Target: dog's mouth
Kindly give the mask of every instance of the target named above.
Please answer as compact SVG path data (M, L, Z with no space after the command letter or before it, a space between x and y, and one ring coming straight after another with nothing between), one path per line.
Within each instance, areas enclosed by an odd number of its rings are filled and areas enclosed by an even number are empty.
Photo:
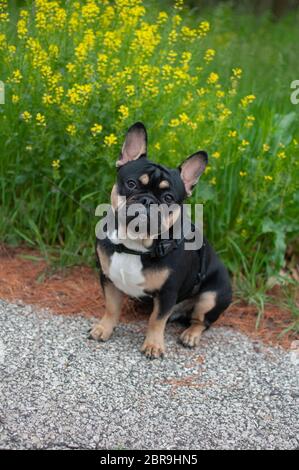
M161 223L158 217L158 224L152 216L151 207L142 203L142 200L134 199L130 201L128 199L126 203L118 213L118 222L119 226L126 227L126 232L129 238L142 239L157 235L160 232L159 227ZM152 209L154 206L152 204Z
M127 199L126 203L117 211L118 224L119 228L125 229L127 236L132 239L141 239L156 238L162 234L168 232L176 220L178 212L169 211L167 205L159 203L153 198L149 197L145 200L144 196L139 198L135 198Z

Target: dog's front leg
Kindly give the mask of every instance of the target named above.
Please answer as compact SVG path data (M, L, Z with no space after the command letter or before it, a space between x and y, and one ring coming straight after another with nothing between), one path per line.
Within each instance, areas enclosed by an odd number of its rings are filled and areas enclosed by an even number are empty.
M119 289L117 289L111 281L106 278L103 284L103 289L105 298L106 306L106 311L104 315L101 320L92 327L90 334L91 338L102 341L107 341L110 337L115 327L118 323L121 312L122 303L124 295Z
M149 319L148 327L145 340L141 349L145 356L151 359L163 357L165 353L164 334L166 324L168 319L172 312L173 308L175 304L175 299L167 299L167 302L165 306L164 298L159 297L154 298L154 307Z

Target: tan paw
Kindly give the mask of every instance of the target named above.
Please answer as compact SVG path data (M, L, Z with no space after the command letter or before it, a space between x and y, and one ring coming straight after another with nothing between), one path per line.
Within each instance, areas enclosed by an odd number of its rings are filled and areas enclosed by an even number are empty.
M104 324L98 323L91 328L90 335L90 337L95 340L102 341L107 341L110 337L113 331L113 329L103 325Z
M151 359L155 359L157 358L164 357L165 352L165 348L163 344L156 343L145 340L143 345L141 349L141 352L147 357Z
M198 346L200 341L202 330L195 329L195 328L191 326L187 329L181 334L180 339L181 343L186 347L188 347L192 348Z

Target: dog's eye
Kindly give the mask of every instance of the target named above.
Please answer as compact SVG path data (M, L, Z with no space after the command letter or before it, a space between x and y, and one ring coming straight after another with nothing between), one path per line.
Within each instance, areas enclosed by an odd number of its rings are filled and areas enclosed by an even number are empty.
M172 202L173 202L174 198L173 197L170 193L168 193L164 195L163 198L166 203L169 204Z
M132 190L133 189L137 188L136 187L136 184L134 180L128 180L126 183L127 187Z

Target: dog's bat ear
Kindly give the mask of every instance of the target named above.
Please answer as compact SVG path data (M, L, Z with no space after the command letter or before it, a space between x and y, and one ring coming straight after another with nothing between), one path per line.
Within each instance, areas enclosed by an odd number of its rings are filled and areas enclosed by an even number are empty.
M147 134L145 126L141 122L137 122L131 126L127 132L126 136L119 159L117 162L116 166L121 166L131 161L136 160L142 156L146 156L147 150Z
M199 178L204 171L207 165L208 161L208 154L204 151L198 151L189 157L180 165L179 169L185 188L187 195L190 196L193 188L196 184Z

